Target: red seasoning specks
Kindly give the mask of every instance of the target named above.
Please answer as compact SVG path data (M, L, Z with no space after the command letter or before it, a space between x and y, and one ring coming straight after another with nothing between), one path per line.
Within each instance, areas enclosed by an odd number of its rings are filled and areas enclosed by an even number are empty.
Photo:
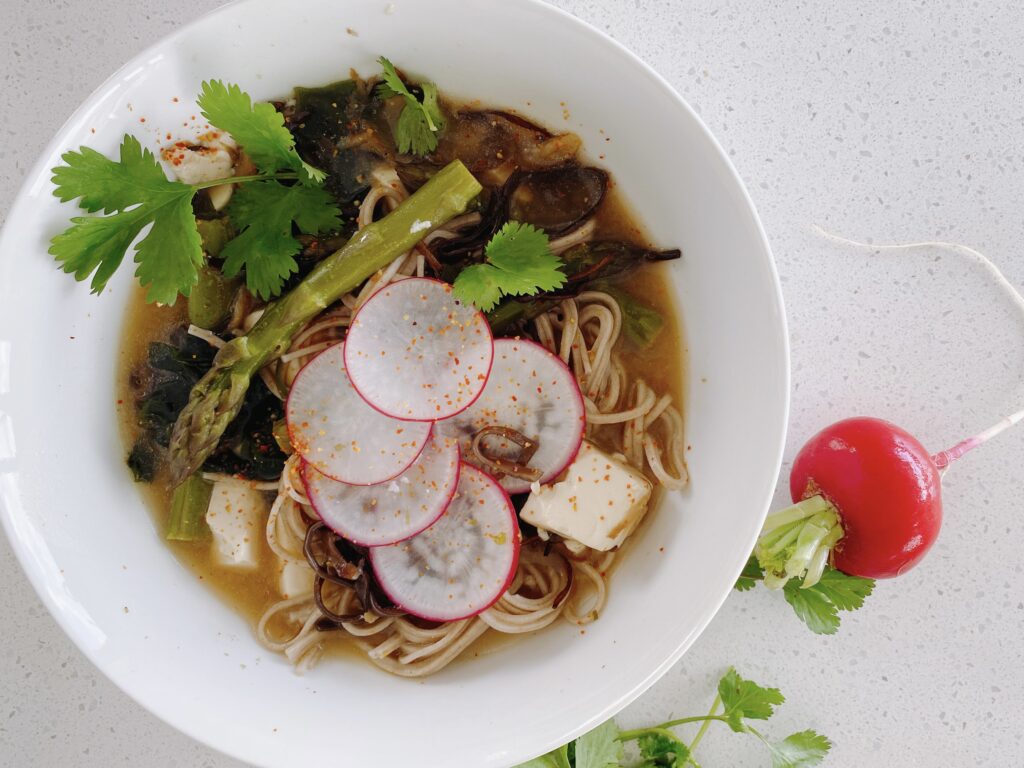
M428 278L411 278L388 285L370 298L354 317L346 340L345 363L353 386L370 405L395 418L422 421L448 418L470 406L484 388L493 358L493 341L489 327L482 313L453 299L451 285Z
M489 475L463 463L456 493L444 514L432 525L409 539L389 546L371 547L369 554L374 572L381 587L395 603L414 615L433 621L452 621L480 613L496 601L505 592L516 570L520 540L515 511L508 496Z
M379 546L394 543L409 538L435 522L445 510L455 492L460 472L459 450L455 439L434 435L413 464L399 476L390 481L370 486L357 486L332 480L307 464L302 468L303 483L314 508L321 519L336 532L353 542L365 546Z
M352 386L345 372L343 360L343 343L321 352L300 371L291 388L286 406L286 416L291 443L304 460L321 472L338 481L360 485L368 485L389 480L404 472L417 458L430 437L431 425L426 422L402 422L385 415L367 405Z
M586 423L583 398L574 375L558 357L534 342L514 339L499 339L494 342L494 362L483 393L468 409L451 418L437 424L437 429L459 437L465 459L469 458L473 435L484 427L492 425L508 426L540 445L528 464L544 472L539 482L549 482L571 463L579 449ZM485 441L491 455L518 456L521 448L510 440L491 434ZM500 483L510 494L530 491L530 481L505 476ZM535 383L538 379L545 382L541 387Z

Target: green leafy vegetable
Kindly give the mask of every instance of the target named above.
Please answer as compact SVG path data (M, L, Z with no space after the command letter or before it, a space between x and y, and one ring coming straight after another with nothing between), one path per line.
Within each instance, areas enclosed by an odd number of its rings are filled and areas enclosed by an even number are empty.
M188 297L199 279L204 247L212 257L224 252L231 257L229 277L245 267L250 290L266 299L276 294L296 267L294 257L300 245L291 237L292 221L306 234L320 233L340 226L339 211L329 194L318 187L325 175L302 161L281 115L269 104L255 103L237 86L214 80L205 83L198 100L204 116L216 127L231 134L262 171L259 176L226 178L193 186L168 179L155 156L131 136L124 136L117 161L85 146L62 155L63 164L53 169L54 195L65 202L77 199L84 211L106 215L73 218L71 227L52 239L49 251L79 282L90 277L93 293L102 292L134 241L136 276L147 291L146 301L173 304L179 295ZM229 231L203 222L202 233L193 213L192 198L202 189L225 183L242 183L255 180L258 187L254 192L243 186L232 207L243 235L224 245ZM278 180L299 180L299 186L283 186ZM268 208L255 213L257 205Z
M297 185L285 186L275 181L258 181L243 186L232 198L228 214L241 233L226 244L219 255L224 259L223 273L231 278L244 268L248 291L266 300L278 294L287 278L299 269L294 257L302 247L292 236L292 222L305 234L316 234L337 229L340 225L340 213L330 194L322 188Z
M772 755L772 768L809 768L820 763L824 758L831 747L829 739L811 730L807 730L790 735L782 741L768 744Z
M454 295L463 302L473 304L482 311L489 311L505 296L520 296L555 290L563 286L566 280L561 260L551 252L547 234L531 225L510 220L495 234L485 248L486 263L468 266L454 280Z
M623 752L622 743L618 740L619 730L613 720L609 720L575 740L574 764L575 768L614 768L619 765Z
M296 152L294 138L285 125L283 116L269 103L253 103L251 97L236 84L226 84L218 80L203 82L197 102L205 118L214 126L230 134L233 139L244 148L246 153L265 174L281 170L295 171L304 184L320 184L325 178L324 172L306 164Z
M734 589L741 591L748 591L756 586L757 582L763 579L764 573L756 558L752 555L748 560L734 586Z
M575 768L568 758L568 746L564 745L557 749L533 759L516 767L517 768Z
M99 294L120 265L127 250L147 225L152 225L151 231L135 245L136 276L147 290L147 301L173 304L179 293L187 296L197 279L197 271L203 262L200 240L191 208L191 200L195 190L191 186L168 180L155 157L132 136L125 136L120 147L119 161L114 161L87 147L62 155L65 165L53 169L54 194L64 202L80 197L80 206L88 212L104 211L105 216L74 217L70 228L53 238L49 251L62 265L62 269L81 281L92 275L91 289Z
M444 127L444 119L438 101L438 93L436 85L429 82L421 83L422 100L418 99L408 88L390 61L383 56L377 59L383 70L383 84L380 89L383 97L402 96L406 101L397 121L396 132L396 139L399 152L426 155L436 149L438 142L438 134Z
M811 730L795 733L778 742L772 742L750 725L747 720L766 720L772 717L776 707L785 701L779 689L761 686L741 677L731 666L718 683L718 693L707 715L681 718L650 727L620 731L613 721L608 721L568 745L522 764L515 768L619 768L624 766L622 744L626 742L636 742L642 762L629 764L641 768L699 768L694 752L710 724L717 722L726 723L734 732L750 734L764 743L769 749L773 768L810 768L820 763L832 746L827 738ZM701 723L699 730L688 744L672 728Z
M591 289L603 291L615 298L619 305L622 313L622 327L627 338L641 349L648 349L654 342L664 326L664 318L661 313L626 290L599 279L591 284Z
M783 589L784 597L798 615L812 631L818 634L834 634L840 625L838 610L856 610L862 606L865 598L873 591L874 581L866 578L851 576L830 568L825 570L818 582L810 587L802 587L799 581L794 579L786 583Z
M759 580L771 589L782 589L785 598L800 619L816 634L834 634L840 625L839 612L859 609L874 587L874 580L848 575L828 566L829 553L843 535L838 513L830 502L821 495L813 495L785 509L769 515L749 561L734 587L742 592L751 588Z
M642 733L637 739L638 746L641 756L646 761L643 766L664 766L668 768L683 768L690 761L691 753L688 747L669 730L661 728L651 728Z
M742 679L734 668L730 668L720 681L718 687L719 696L724 707L724 716L732 729L736 732L745 732L744 719L768 720L774 713L774 707L784 702L784 697L778 689L762 687L751 681Z

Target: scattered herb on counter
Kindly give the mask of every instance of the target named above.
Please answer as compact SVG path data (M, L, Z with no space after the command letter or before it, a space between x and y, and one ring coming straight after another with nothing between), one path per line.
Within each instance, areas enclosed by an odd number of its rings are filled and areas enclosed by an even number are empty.
M750 734L764 743L770 752L772 768L809 768L820 763L831 748L830 740L812 730L800 731L778 741L772 741L747 721L770 719L784 698L779 689L763 687L738 675L734 668L730 668L718 683L718 693L707 715L676 719L654 726L623 731L611 720L585 734L569 744L522 764L516 768L617 768L625 765L623 744L635 741L641 760L637 768L683 768L687 766L700 767L693 754L711 723L722 722L734 732ZM693 739L686 743L674 729L681 725L701 723Z
M418 84L422 94L421 100L412 92L399 75L394 66L387 58L382 56L377 60L383 70L381 92L383 97L402 96L405 100L405 104L399 116L395 130L395 139L399 153L426 155L438 147L438 135L446 124L438 102L438 93L436 85L430 81Z
M551 251L547 234L531 225L510 220L495 233L485 248L486 263L470 265L459 273L454 282L454 294L461 301L474 304L478 309L485 312L494 308L504 296L522 296L555 290L565 285L566 276L562 270L563 262Z

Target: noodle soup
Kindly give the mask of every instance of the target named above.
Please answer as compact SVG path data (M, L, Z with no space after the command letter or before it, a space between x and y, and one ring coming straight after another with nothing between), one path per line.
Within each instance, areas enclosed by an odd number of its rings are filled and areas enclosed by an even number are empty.
M259 368L241 411L194 476L194 497L175 490L167 450L191 390L206 377L220 348L258 326L270 304L225 275L216 274L204 300L169 307L146 304L141 290L128 307L120 363L123 434L130 462L157 523L177 557L252 622L258 641L306 671L329 649L353 649L387 672L410 677L432 674L479 644L480 637L532 633L558 620L582 624L597 620L607 599L613 564L645 514L655 514L659 495L686 486L683 438L681 327L660 262L680 253L653 249L607 173L584 163L579 140L573 134L555 134L515 114L440 101L445 121L436 148L424 157L398 150L396 134L405 97L384 93L375 81L352 80L318 89L297 89L292 99L277 105L305 161L328 171L326 186L343 213L336 232L299 236L298 270L283 288L291 291L327 257L360 231L385 218L447 163L461 160L484 189L471 209L445 224L297 328L286 348ZM543 236L569 278L560 288L521 297L505 296L485 317L494 339L531 340L568 372L586 413L570 464L536 468L520 443L539 440L498 422L483 427L507 431L490 443L476 436L460 443L461 462L513 491L517 547L507 585L483 609L443 622L409 604L374 570L377 552L342 535L310 499L310 461L283 404L303 366L346 341L356 313L381 289L418 276L456 282L461 269L488 264L488 247L509 222L529 224ZM196 200L209 268L218 269L220 250L238 234L232 230L230 191L219 190ZM226 144L236 176L249 172L250 159L242 149ZM181 517L198 504L204 512L199 523L183 531ZM579 498L572 484L585 491L592 469L597 496ZM174 145L185 166L199 147ZM427 536L432 525L389 546Z

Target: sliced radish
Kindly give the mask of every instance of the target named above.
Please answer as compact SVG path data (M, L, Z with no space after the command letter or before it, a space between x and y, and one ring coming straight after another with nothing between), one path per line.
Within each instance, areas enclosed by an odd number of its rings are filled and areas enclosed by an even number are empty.
M574 375L560 359L535 342L515 339L495 340L494 362L484 392L467 410L437 425L442 432L459 437L464 461L474 461L471 449L474 434L486 427L509 427L540 446L526 464L540 471L539 482L548 482L561 473L574 459L579 449L585 429L585 411L582 395ZM522 446L498 435L489 435L484 440L489 455L514 459L520 455ZM510 494L530 491L531 480L505 476L499 482Z
M302 368L293 382L286 405L286 416L291 443L302 458L316 469L338 481L360 485L370 485L390 480L405 471L416 460L432 432L430 423L406 422L388 417L366 404L352 386L346 374L343 359L344 344L338 344L323 351Z
M508 496L492 477L475 468L463 463L456 494L443 515L424 531L400 543L369 549L369 555L377 582L393 602L411 614L433 621L451 621L475 615L487 609L505 592L514 575L518 560L520 537L514 509Z
M430 278L410 278L386 286L371 297L354 317L346 339L345 364L354 387L370 405L391 417L419 421L430 421L449 417L467 408L484 388L493 358L493 338L483 313L453 298L451 285Z
M446 509L456 490L460 471L459 449L455 439L434 434L414 463L395 479L369 486L352 485L331 479L308 464L303 465L302 475L307 494L317 514L331 529L354 543L366 546L379 546L401 541L420 532L436 521Z

